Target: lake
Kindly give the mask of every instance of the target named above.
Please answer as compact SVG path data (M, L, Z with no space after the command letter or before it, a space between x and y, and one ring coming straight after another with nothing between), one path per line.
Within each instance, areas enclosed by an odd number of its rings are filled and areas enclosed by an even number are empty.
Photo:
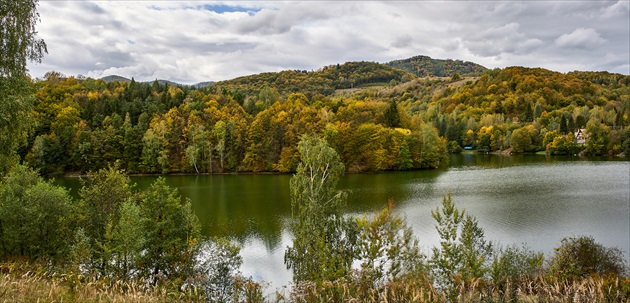
M348 214L357 215L370 214L387 206L388 197L396 200L396 211L404 215L426 253L440 242L430 212L441 205L442 197L450 192L457 207L476 217L488 240L504 245L525 243L534 250L545 252L547 257L564 237L586 235L593 236L596 241L608 247L615 246L623 250L627 261L630 262L630 161L619 158L595 158L555 157L536 155L510 155L452 155L449 167L435 170L345 175L340 182L339 188L348 192ZM241 254L244 260L242 271L246 276L270 282L270 291L290 283L291 275L284 265L284 251L291 243L291 236L285 228L291 214L289 192L290 175L256 174L230 174L226 175L178 175L166 177L167 184L179 189L181 195L190 199L202 225L204 235L235 237L242 245ZM131 177L141 189L147 187L156 177ZM77 179L61 179L56 182L77 189Z

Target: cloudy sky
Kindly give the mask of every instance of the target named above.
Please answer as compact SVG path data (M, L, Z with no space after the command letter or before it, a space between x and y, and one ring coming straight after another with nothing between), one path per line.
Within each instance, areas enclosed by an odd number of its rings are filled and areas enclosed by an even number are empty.
M40 64L29 64L32 77L40 77L52 70L68 75L81 75L97 78L115 74L143 81L165 79L188 84L212 80L223 80L256 73L291 69L316 70L326 65L355 61L387 62L419 55L440 59L456 59L478 63L490 68L512 66L542 67L556 71L593 70L630 74L630 0L574 1L337 1L223 1L78 1L40 0L39 10L41 21L37 28L40 36L46 41L49 53Z

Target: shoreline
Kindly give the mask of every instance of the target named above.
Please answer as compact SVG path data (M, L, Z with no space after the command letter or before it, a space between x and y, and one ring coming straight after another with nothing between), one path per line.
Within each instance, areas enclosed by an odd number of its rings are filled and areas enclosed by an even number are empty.
M581 159L596 158L604 158L630 161L630 156L624 154L591 156L586 156L582 154L572 155L551 155L543 152L511 153L511 149L507 149L500 151L496 151L485 153L480 153L476 150L467 150L460 153L458 155L472 155L476 156L481 155L494 155L503 157L518 156L522 155L537 156L568 157ZM179 172L163 174L161 173L132 173L128 174L129 177L172 176L184 176L229 175L291 175L296 172L286 172L264 171L255 172L249 171L239 171L237 172L221 172L207 173ZM416 171L433 170L450 167L450 163L434 168L404 170L387 170L375 171L353 172L345 172L344 175L356 175L365 174L384 173L401 172ZM68 172L63 174L50 177L57 178L84 178L88 176L88 173L72 172ZM457 154L451 154L448 156L457 155Z

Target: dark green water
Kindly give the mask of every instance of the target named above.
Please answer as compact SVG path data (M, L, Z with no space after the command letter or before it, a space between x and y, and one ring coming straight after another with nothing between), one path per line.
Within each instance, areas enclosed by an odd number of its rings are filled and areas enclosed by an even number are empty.
M442 196L450 192L455 204L477 218L488 239L505 245L527 243L532 249L549 253L559 245L561 239L568 236L591 235L600 243L621 248L629 261L630 241L630 160L617 158L587 159L530 155L514 156L482 155L461 155L452 157L450 167L437 170L345 175L338 187L348 192L348 213L357 215L374 212L386 206L388 197L395 199L398 211L404 214L427 253L439 242L430 212L441 204ZM290 175L246 175L166 176L167 183L179 189L181 195L191 199L195 211L203 225L203 233L212 236L233 236L243 244L241 253L244 259L243 273L272 283L272 288L288 284L290 276L283 263L284 250L291 242L291 236L284 228L290 215L289 185ZM131 177L142 188L146 187L157 177ZM78 183L76 179L62 179L57 182L76 189Z

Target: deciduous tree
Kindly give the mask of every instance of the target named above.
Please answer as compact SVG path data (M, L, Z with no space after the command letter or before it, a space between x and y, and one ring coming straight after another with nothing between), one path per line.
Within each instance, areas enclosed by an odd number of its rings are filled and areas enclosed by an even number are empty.
M313 135L304 135L298 144L301 160L296 173L291 179L290 183L292 211L293 220L291 224L291 230L294 236L293 245L286 250L285 257L285 263L293 272L293 278L295 282L311 281L319 283L323 281L331 281L346 276L350 271L354 254L353 247L355 240L355 234L352 221L343 217L342 209L345 204L345 194L336 190L336 185L345 168L335 151L322 139Z
M26 67L27 61L41 62L42 57L47 51L44 41L36 38L36 32L35 27L39 19L39 15L36 9L39 0L18 0L14 1L1 1L0 6L0 53L0 103L0 175L5 173L19 161L16 152L19 145L26 139L26 135L33 125L30 120L34 100L31 80L28 76Z

